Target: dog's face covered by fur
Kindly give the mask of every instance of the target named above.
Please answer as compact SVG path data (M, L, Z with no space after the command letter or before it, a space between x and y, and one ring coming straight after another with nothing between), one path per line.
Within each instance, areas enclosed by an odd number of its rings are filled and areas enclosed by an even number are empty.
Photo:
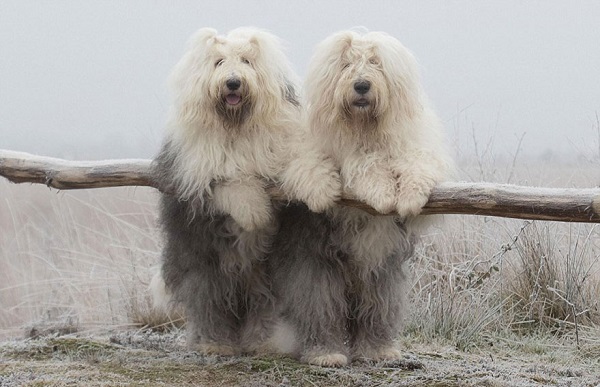
M297 103L293 80L287 79L292 72L282 52L280 41L274 36L264 31L251 28L241 28L231 31L227 36L221 36L213 29L205 28L198 31L189 41L187 52L175 68L171 77L172 88L175 95L177 120L181 124L201 127L222 126L229 129L238 129L245 125L249 126L253 125L270 126L265 120L277 118L285 103Z
M254 65L256 64L258 47L256 41L249 42L241 40L228 42L215 36L211 42L210 56L209 60L213 63L214 69L210 74L208 93L214 104L216 111L224 121L237 128L251 112L253 107L253 102L256 98L258 78Z
M364 122L366 124L373 122L387 110L389 101L389 93L388 83L384 75L381 63L376 47L372 43L364 41L356 41L354 42L346 42L347 46L342 48L338 62L338 77L333 81L337 86L335 92L341 94L334 98L338 103L338 108L343 117L350 121Z
M339 126L341 122L353 130L371 131L383 126L389 126L390 120L394 121L410 119L421 106L416 62L408 50L396 39L384 33L373 32L363 35L350 31L344 31L331 36L318 46L313 58L307 81L308 99L311 103L311 126L324 129Z

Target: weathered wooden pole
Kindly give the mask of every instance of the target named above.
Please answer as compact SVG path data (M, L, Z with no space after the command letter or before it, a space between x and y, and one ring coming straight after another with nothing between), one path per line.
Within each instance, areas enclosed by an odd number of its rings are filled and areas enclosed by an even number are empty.
M464 214L540 220L575 222L600 223L600 188L572 189L528 187L512 185L487 183L466 183L448 182L439 185L433 191L428 202L423 209L422 214ZM129 160L83 161L70 161L33 155L26 153L0 150L0 175L15 183L37 183L61 190L129 186L147 186L161 189L152 178L151 161L143 159ZM377 213L371 207L350 197L344 197L339 204L361 208L370 212ZM276 187L270 187L270 194L274 199L287 200L284 194Z

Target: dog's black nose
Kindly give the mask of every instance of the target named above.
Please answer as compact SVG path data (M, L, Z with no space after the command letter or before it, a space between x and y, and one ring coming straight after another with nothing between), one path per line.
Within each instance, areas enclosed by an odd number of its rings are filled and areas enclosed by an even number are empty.
M355 91L359 94L363 95L367 93L369 90L371 85L369 81L362 80L360 81L355 82L354 87Z
M231 78L226 81L226 85L229 90L233 91L237 90L241 86L241 82L240 79L236 78Z

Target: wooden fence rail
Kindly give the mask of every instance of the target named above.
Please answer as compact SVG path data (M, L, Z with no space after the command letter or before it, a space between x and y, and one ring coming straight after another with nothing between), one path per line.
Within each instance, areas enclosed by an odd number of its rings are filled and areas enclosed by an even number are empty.
M450 182L441 184L434 189L422 213L427 214L464 214L540 220L575 222L600 223L600 188L574 189L527 187L503 184L481 183L463 183ZM0 150L0 175L15 183L37 183L61 190L129 186L147 186L161 189L153 179L151 171L151 161L146 159L94 161L69 161L55 158L43 157L20 152ZM356 207L375 213L372 208L350 197L344 197L339 204ZM274 199L287 200L282 192L276 187L270 187L270 194Z

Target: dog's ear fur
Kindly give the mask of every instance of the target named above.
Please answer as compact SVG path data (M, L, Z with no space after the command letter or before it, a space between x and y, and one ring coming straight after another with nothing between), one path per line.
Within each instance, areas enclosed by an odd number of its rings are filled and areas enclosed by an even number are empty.
M338 66L341 66L343 64L346 53L352 46L354 35L352 32L341 32L338 36L331 44L330 49L330 58L335 58L338 62Z
M249 42L253 47L254 51L259 52L261 47L260 40L256 35L252 35L254 36L250 37Z
M315 113L310 115L312 128L320 128L330 126L338 114L338 108L332 97L335 94L336 80L340 73L344 64L347 50L351 48L357 33L350 31L342 31L330 36L320 43L317 47L310 62L308 73L312 75L305 81L305 88L307 91L306 99L312 103L310 109Z
M217 30L210 28L202 28L195 33L188 41L187 46L187 50L195 50L207 46L209 42L216 42L222 38L217 36Z
M201 112L205 107L200 103L204 97L200 91L204 88L202 84L202 74L205 70L206 62L206 52L210 44L214 42L219 38L215 29L209 28L202 28L195 33L188 41L186 47L186 52L174 68L169 78L171 89L174 95L176 108L175 113L181 123L191 123L201 115Z
M384 73L390 85L390 91L392 98L391 102L393 111L401 112L406 118L411 119L417 116L419 112L423 109L422 92L419 80L419 75L417 62L412 53L397 40L389 35L381 32L373 32L368 34L375 43L375 48L383 66Z

